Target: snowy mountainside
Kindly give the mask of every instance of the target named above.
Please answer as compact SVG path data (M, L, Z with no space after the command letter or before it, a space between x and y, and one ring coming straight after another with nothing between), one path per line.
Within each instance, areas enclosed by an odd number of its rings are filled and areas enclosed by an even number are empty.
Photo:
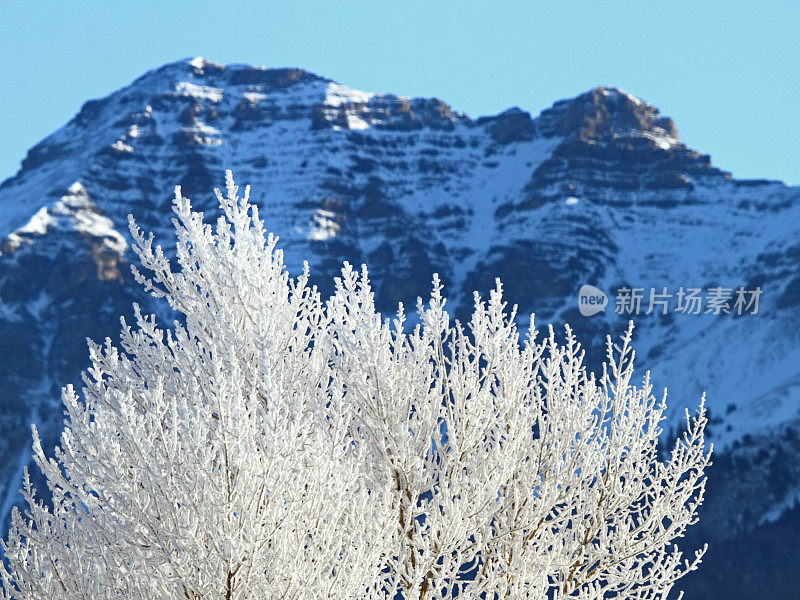
M210 218L217 212L211 189L224 183L224 169L232 169L238 184L249 184L268 227L280 236L289 268L296 272L307 258L316 284L329 291L343 260L368 264L380 307L391 313L399 300L409 307L429 290L432 273L440 273L456 315L469 313L473 289L486 293L500 276L509 302L518 304L521 326L535 312L537 325L571 323L586 346L591 366L602 360L605 334L618 335L633 317L639 369L651 369L655 386L669 388L670 430L675 431L685 407L694 408L705 390L712 417L712 439L720 450L703 519L713 543L736 549L758 531L767 544L778 539L782 520L799 521L795 507L800 491L800 190L774 181L738 180L680 142L675 124L649 104L619 89L603 87L555 104L535 117L518 108L474 120L438 100L361 92L303 70L219 65L200 58L162 66L103 99L88 101L69 123L30 150L17 174L0 185L0 511L3 519L17 498L20 474L30 455L29 423L35 420L52 444L61 428L59 387L78 380L89 359L84 339L117 338L119 314L129 315L131 301L146 302L131 277L127 214L168 247L172 244L171 201L175 184ZM675 293L681 288L762 289L758 314L646 312L649 289ZM746 567L722 557L715 573L701 572L686 584L703 598L714 581L731 579L731 597L747 597ZM579 312L578 290L587 283L609 294L607 311L587 318ZM642 315L615 314L615 292L622 287L643 289Z

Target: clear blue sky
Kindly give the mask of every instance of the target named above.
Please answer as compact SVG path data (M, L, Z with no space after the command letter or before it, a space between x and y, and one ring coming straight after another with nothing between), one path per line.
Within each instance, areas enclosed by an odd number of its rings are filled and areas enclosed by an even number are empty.
M514 104L535 114L558 99L573 96L599 84L616 85L648 101L675 119L682 141L712 156L714 163L740 177L769 177L800 184L800 2L706 3L567 2L558 6L532 2L342 1L229 2L221 1L46 1L0 0L0 181L15 172L29 147L67 122L87 99L105 96L150 69L184 57L202 56L223 63L238 62L269 66L299 66L362 90L438 97L473 117L496 113Z

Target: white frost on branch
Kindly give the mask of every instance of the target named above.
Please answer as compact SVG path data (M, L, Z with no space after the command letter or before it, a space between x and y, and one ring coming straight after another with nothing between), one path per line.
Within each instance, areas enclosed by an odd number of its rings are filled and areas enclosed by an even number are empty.
M698 565L702 551L687 561L673 544L696 519L710 454L702 439L707 416L702 405L665 462L657 454L665 398L656 401L647 375L639 388L632 384L631 328L617 347L608 342L608 362L600 378L586 372L582 352L569 327L562 345L551 331L541 340L532 326L522 342L497 285L486 302L477 296L470 324L451 322L437 277L427 306L418 301L419 325L408 332L402 305L392 322L376 311L366 269L359 274L346 263L333 295L326 303L308 282L308 267L296 280L287 274L276 238L266 232L247 190L241 199L229 172L225 197L217 191L223 214L212 228L176 190L177 270L130 219L135 249L148 276L134 270L137 281L186 317L165 331L136 307L136 327L123 322L120 347L90 344L92 366L84 376L83 398L65 388L66 426L54 458L46 457L34 428L34 456L53 494L52 505L40 502L25 475L26 518L15 509L0 573L3 600L120 599L392 599L399 591L406 599L473 598L665 598L677 578Z

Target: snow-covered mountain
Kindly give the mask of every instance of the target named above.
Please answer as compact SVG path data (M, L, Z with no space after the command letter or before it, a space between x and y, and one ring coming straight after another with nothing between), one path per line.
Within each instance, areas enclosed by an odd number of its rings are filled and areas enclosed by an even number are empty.
M439 100L360 92L300 69L270 69L216 64L200 58L166 65L104 99L87 102L73 120L30 150L17 174L0 185L0 514L6 518L30 453L29 422L36 421L52 442L61 429L60 387L77 379L89 360L84 338L117 337L119 314L129 314L132 300L146 301L130 277L127 214L169 246L172 242L170 207L175 184L211 217L217 212L211 189L224 183L224 169L232 169L238 183L249 183L269 228L279 235L291 270L308 258L316 283L328 290L343 261L368 264L381 307L390 313L401 300L408 306L429 289L432 272L440 272L457 315L469 310L474 289L486 292L499 276L521 315L536 313L537 324L570 322L588 348L592 365L602 359L604 335L621 333L628 319L634 318L640 369L651 369L656 386L668 388L673 423L706 392L718 451L706 507L695 533L713 543L704 569L686 581L687 598L751 598L767 587L779 598L799 597L800 541L789 532L800 523L800 225L800 189L773 181L736 179L679 141L675 124L649 104L615 88L596 88L573 99L559 101L536 117L516 108L474 121ZM675 311L680 289L699 288L706 299L717 288L762 290L756 315L753 304L739 316L732 298L729 315L704 304L697 315ZM609 295L606 311L586 318L579 311L578 290L591 283ZM642 289L641 314L615 314L619 288ZM672 295L665 315L659 304L647 315L651 290Z

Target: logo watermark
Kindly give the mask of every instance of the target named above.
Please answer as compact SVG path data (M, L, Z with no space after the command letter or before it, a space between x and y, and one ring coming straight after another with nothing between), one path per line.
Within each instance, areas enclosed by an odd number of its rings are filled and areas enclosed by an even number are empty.
M591 285L583 285L579 291L579 310L582 315L588 317L604 311L608 303L608 297L603 291L596 287Z
M666 287L658 288L632 288L623 286L616 290L614 312L620 315L648 315L652 313L659 313L665 315L669 312L694 315L707 314L717 315L724 314L758 314L760 298L762 294L760 286L751 291L742 287L737 288L713 287L708 288L680 287L671 291ZM608 295L597 287L588 284L582 286L578 293L578 307L581 314L587 317L605 311L608 304Z

